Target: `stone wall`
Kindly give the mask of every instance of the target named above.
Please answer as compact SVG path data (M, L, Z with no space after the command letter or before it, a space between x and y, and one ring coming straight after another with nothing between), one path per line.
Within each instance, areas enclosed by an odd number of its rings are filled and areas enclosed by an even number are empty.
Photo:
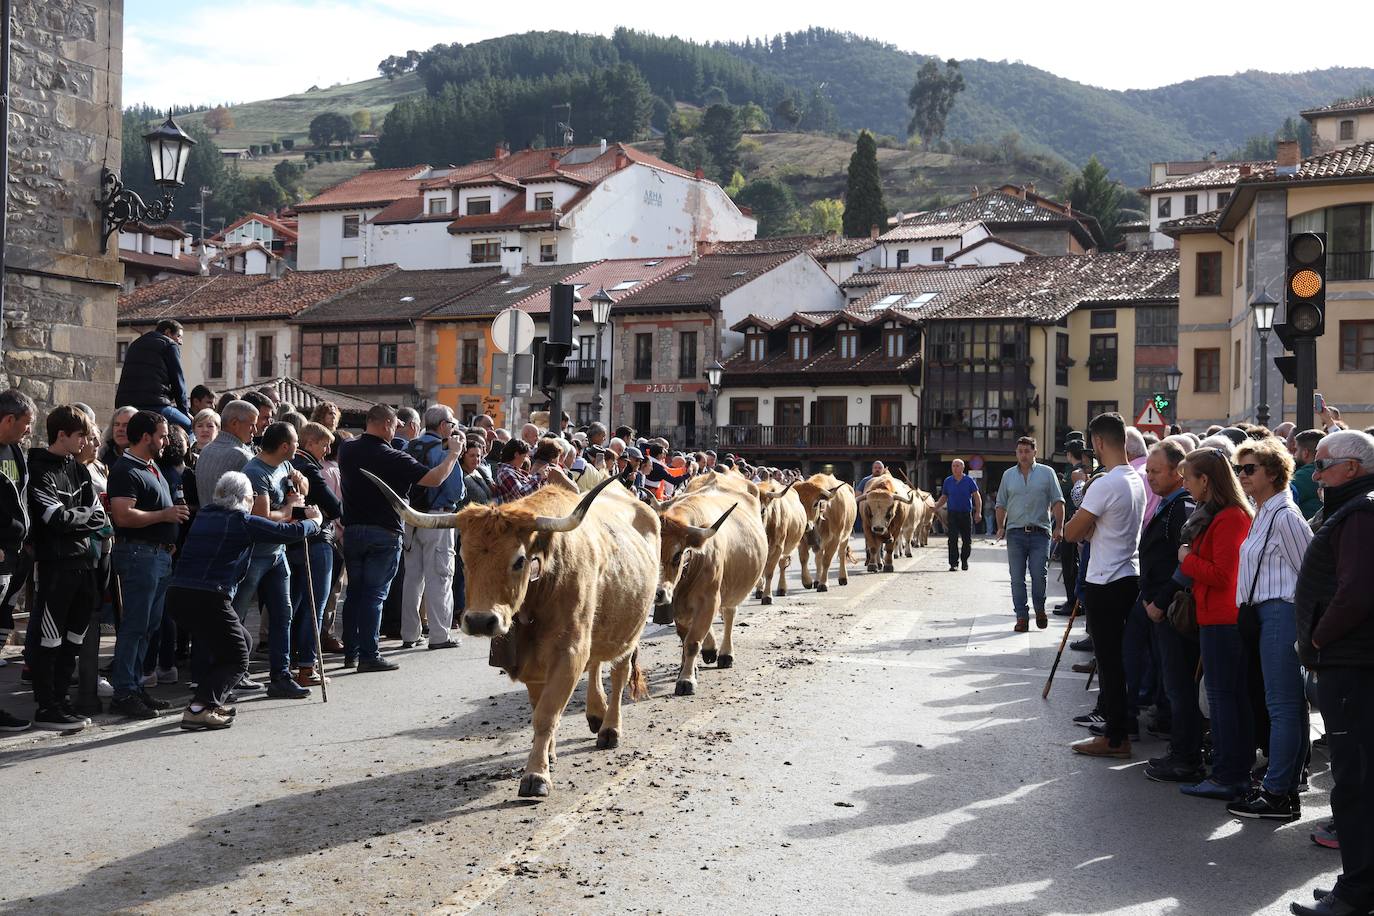
M41 414L55 404L84 400L103 418L114 408L116 309L122 274L115 244L109 254L100 254L100 217L97 205L102 164L119 171L121 142L122 0L87 3L76 0L14 0L8 158L9 170L3 351L0 385L20 387L38 401Z

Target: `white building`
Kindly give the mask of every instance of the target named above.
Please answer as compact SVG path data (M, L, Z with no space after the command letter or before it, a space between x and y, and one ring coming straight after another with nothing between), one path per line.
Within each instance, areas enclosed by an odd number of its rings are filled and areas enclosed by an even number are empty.
M393 263L405 269L455 268L486 265L565 264L604 259L692 255L701 243L753 238L758 222L741 212L717 184L626 145L604 145L510 152L499 148L494 158L451 169L412 168L371 171L337 185L298 207L299 267L306 270Z
M124 268L124 288L126 292L148 283L159 281L174 276L197 276L205 269L200 260L191 250L191 237L178 227L168 224L151 225L133 222L118 232L119 259Z
M1229 200L1237 180L1243 175L1273 162L1219 162L1213 158L1200 161L1164 162L1151 164L1151 185L1139 189L1139 193L1146 199L1149 226L1148 247L1157 250L1175 248L1173 238L1159 230L1161 223L1202 214L1223 208Z
M1374 96L1365 96L1341 101L1325 107L1302 111L1301 116L1313 127L1313 154L1319 154L1345 148L1374 139Z
M974 243L989 237L991 233L981 221L965 221L923 224L903 222L877 238L877 243L882 253L880 267L890 269L944 264L946 257L965 250Z

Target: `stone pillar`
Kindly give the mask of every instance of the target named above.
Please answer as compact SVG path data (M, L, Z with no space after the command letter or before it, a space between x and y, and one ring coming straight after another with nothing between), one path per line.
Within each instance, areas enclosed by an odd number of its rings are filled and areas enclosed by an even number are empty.
M94 5L73 0L14 0L11 63L11 107L8 150L9 172L5 288L5 318L0 385L19 387L34 398L43 414L53 405L81 400L93 406L102 420L114 407L116 307L123 275L115 241L107 254L100 254L100 217L97 204L102 164L119 171L121 145L122 0Z

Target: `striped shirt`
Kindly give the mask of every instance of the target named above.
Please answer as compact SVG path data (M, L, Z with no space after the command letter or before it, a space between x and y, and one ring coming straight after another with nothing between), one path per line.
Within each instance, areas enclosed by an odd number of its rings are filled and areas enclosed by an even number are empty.
M1308 545L1312 539L1312 532L1293 500L1290 491L1286 488L1268 499L1259 509L1246 539L1241 546L1239 571L1237 577L1237 604L1258 604L1275 598L1293 603L1300 568Z

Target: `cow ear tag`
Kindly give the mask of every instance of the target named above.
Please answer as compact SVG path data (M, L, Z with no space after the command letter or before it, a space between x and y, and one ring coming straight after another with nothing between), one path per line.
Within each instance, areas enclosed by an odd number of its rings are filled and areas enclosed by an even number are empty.
M529 574L528 581L532 582L539 580L542 574L542 561L537 557L530 559L528 566L529 570Z

